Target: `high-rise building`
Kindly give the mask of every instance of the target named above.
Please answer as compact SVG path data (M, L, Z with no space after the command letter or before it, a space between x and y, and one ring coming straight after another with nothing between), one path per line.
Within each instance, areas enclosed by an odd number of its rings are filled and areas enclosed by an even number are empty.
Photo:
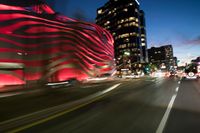
M157 47L152 47L149 49L148 50L149 62L155 65L159 68L165 68L169 70L170 69L175 65L174 63L174 59L175 59L173 55L173 49L172 45L163 45L165 46Z
M177 67L178 65L178 61L177 57L173 57L173 65Z
M148 62L148 56L147 47L146 32L146 27L145 18L145 14L143 10L140 10L140 24L141 38L141 43L143 56L143 60L146 62Z
M97 9L97 12L96 23L101 26L110 31L114 38L115 42L115 55L118 71L125 69L129 71L129 73L136 71L138 68L142 66L141 63L144 63L148 61L147 52L146 34L145 23L144 13L140 8L139 2L136 0L109 0L104 6Z

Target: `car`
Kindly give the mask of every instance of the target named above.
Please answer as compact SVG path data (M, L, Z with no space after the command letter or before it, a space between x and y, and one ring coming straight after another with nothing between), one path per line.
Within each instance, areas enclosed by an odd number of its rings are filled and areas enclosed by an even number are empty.
M200 73L199 75L197 67L195 64L191 64L187 66L186 67L182 77L185 79L196 79L200 78Z
M169 77L177 77L178 75L176 71L172 71L169 73Z

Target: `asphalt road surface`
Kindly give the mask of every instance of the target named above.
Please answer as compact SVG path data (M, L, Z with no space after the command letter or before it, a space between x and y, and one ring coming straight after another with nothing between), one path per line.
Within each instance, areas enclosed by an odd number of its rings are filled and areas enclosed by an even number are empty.
M135 80L130 80L126 82L122 82L118 87L107 94L103 97L83 107L79 108L74 111L65 114L59 117L50 120L46 122L42 122L38 125L21 128L20 132L29 133L53 133L57 132L62 133L163 133L200 133L200 80L182 80L179 78L145 78L141 79ZM104 84L102 84L102 88L104 88Z

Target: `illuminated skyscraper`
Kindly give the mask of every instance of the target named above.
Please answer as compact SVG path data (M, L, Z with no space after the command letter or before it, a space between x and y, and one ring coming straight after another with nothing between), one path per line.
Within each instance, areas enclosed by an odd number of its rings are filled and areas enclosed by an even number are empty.
M115 42L115 56L118 70L120 73L122 69L129 71L126 73L132 73L134 72L143 65L140 64L148 62L147 51L146 33L145 24L145 20L144 13L140 8L139 2L136 0L109 0L104 6L97 9L97 12L96 23L101 26L110 31L114 38Z

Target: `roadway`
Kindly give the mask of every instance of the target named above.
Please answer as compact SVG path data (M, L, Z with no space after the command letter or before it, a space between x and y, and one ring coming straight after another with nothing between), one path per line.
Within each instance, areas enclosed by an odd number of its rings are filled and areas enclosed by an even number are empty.
M108 86L112 86L121 83L116 88L107 94L81 107L63 114L53 119L45 120L39 120L38 124L30 124L15 128L12 132L20 131L26 133L35 132L40 133L53 133L57 132L62 133L163 133L199 133L200 129L199 125L200 121L200 80L182 80L179 78L144 78L136 80L130 80L115 82L108 84L103 84L99 87L105 90Z

